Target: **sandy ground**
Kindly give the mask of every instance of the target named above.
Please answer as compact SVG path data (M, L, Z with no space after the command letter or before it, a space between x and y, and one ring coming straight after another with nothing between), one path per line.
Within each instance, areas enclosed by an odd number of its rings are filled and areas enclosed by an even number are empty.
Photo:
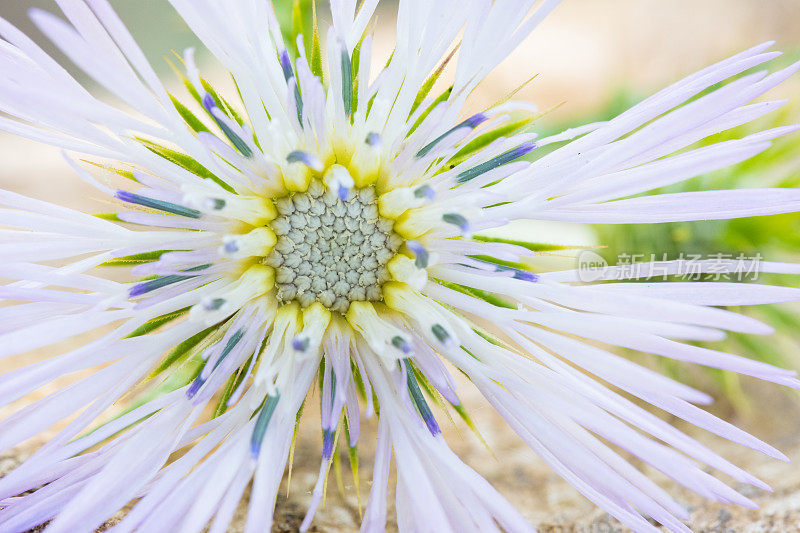
M514 55L494 72L471 104L477 108L491 103L538 71L542 75L519 95L547 108L566 101L553 115L553 120L566 120L586 113L605 103L623 84L642 95L738 50L768 39L777 39L779 49L800 49L798 0L672 0L575 0L566 2ZM462 394L493 453L489 452L462 424L446 431L448 440L467 462L484 475L543 532L601 532L622 531L620 525L585 500L541 463L480 399L467 383ZM761 506L760 512L707 503L684 491L676 490L679 499L692 509L691 527L700 532L800 532L800 470L717 439L702 435L702 440L773 485L774 494L741 489ZM78 181L67 167L58 151L0 134L0 186L35 197L86 209L104 210L94 190ZM714 412L742 425L782 449L797 463L800 459L800 409L790 397L776 388L748 382L757 417L740 421L722 404ZM312 417L299 437L291 486L282 488L274 531L297 531L316 478L320 446L317 427ZM343 480L348 496L341 496L332 477L325 506L318 514L315 531L357 531L360 515L349 470L345 466ZM374 424L367 423L363 431L360 488L362 499L368 494ZM8 471L42 441L38 439L0 458L0 473ZM0 16L17 16L24 1L12 4L0 3ZM591 240L589 233L560 228L578 242ZM797 94L797 82L776 94ZM240 519L231 531L242 531Z

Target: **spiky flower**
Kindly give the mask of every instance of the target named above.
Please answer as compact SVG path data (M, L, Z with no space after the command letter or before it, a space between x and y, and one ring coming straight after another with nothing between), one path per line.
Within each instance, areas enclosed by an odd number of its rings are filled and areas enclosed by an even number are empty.
M379 414L377 453L362 531L385 528L391 456L397 465L396 512L403 531L528 531L532 528L492 487L452 453L441 435L434 404L466 415L449 369L459 369L539 456L588 498L636 531L657 531L645 514L673 531L685 531L686 510L615 451L618 447L706 498L749 506L754 503L706 471L710 468L765 490L768 486L636 404L633 397L745 446L782 459L779 451L698 408L710 397L614 355L593 341L733 371L796 388L794 373L741 357L675 341L721 339L724 330L767 334L769 326L718 307L798 299L798 289L748 284L581 283L578 270L532 273L535 244L485 234L518 219L616 223L647 223L771 214L800 209L798 190L769 189L692 192L617 200L752 157L793 128L779 128L693 150L694 142L770 112L780 101L746 105L800 68L749 74L698 97L714 85L776 57L766 43L709 67L654 95L615 119L540 139L527 128L535 117L530 105L508 101L465 117L465 101L478 84L558 4L555 0L399 1L396 48L384 69L372 73L371 37L365 34L378 0L332 0L333 24L322 47L315 24L287 48L268 0L171 0L172 4L233 77L238 91L223 97L199 74L190 51L184 57L186 87L194 102L168 93L106 0L57 0L69 21L34 11L33 20L67 57L124 105L116 108L96 98L16 28L0 20L0 128L96 158L94 167L72 162L77 173L116 200L117 213L98 217L0 190L2 234L0 276L16 280L0 289L0 297L22 302L0 309L0 356L6 358L94 331L92 339L59 355L3 374L0 401L6 405L65 375L81 378L30 404L0 423L0 449L7 449L68 418L56 435L0 482L0 532L17 532L49 521L50 532L91 531L135 499L115 531L224 531L249 486L248 532L266 532L308 390L317 388L322 425L320 474L302 530L309 528L336 450L358 445L360 417ZM611 268L594 274L599 281L640 277L654 270ZM103 266L131 267L127 283L102 278ZM749 268L797 274L797 265L762 263ZM659 274L676 272L681 262L653 265ZM735 269L730 262L700 263L700 268Z

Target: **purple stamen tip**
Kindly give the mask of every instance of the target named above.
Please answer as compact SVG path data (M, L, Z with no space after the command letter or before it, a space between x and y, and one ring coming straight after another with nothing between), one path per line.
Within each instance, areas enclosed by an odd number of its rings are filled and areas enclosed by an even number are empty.
M129 292L129 297L136 297L146 293L147 291L147 287L146 283L138 283L131 288Z
M475 128L484 122L488 120L489 117L482 113L479 113L472 116L465 120L465 124L471 128Z
M525 281L534 282L538 281L539 277L535 274L530 272L518 270L514 274L514 278Z
M417 198L424 198L430 201L435 198L436 194L433 188L427 185L424 185L414 190L414 196Z
M425 251L423 246L418 242L416 241L410 240L406 243L408 247L414 254L419 254Z
M470 225L468 220L464 216L457 213L448 213L443 215L442 219L446 222L458 226L462 234L468 234L470 231Z
M224 248L225 252L231 254L233 254L239 251L239 249L238 244L234 241L230 241L226 243L225 242Z
M367 135L365 143L370 146L375 147L379 147L382 143L381 137L378 133L372 132Z
M426 416L424 420L427 427L431 434L435 436L439 435L441 432L440 428L434 417L432 416Z
M314 170L318 171L322 170L322 164L319 159L310 153L299 150L296 150L289 153L286 158L288 163L301 163Z
M334 432L330 430L325 430L323 437L323 447L322 454L323 460L329 460L332 458L333 450L334 436Z
M303 352L303 351L307 350L310 343L310 339L297 336L292 341L292 346L294 350Z
M221 298L216 298L207 302L203 306L206 311L214 311L220 309L225 303L225 299Z
M340 200L343 202L346 200L349 194L349 189L343 185L339 185L338 195Z
M202 378L198 377L192 383L186 393L188 399L192 399L197 394L199 390L205 382Z
M121 190L117 190L115 193L115 197L120 200L126 202L131 202L134 200L135 196L134 194L128 191Z
M217 107L216 103L213 97L209 93L205 93L202 97L202 103L205 109L210 112Z
M429 259L429 255L426 249L417 241L410 240L406 242L406 245L410 251L414 254L415 258L415 263L416 267L422 269L428 266Z
M538 147L538 143L535 141L529 141L519 146L514 150L517 157L521 157L528 154L534 150Z
M398 336L393 337L391 341L392 345L407 355L412 352L412 347L409 342L398 335Z
M281 66L284 72L284 73L288 73L292 72L292 67L291 60L289 55L288 50L283 50L281 54L280 53Z

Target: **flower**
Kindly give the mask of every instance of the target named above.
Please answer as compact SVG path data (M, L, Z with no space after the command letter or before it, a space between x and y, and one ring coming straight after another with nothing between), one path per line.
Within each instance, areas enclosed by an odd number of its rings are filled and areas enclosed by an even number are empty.
M24 463L0 480L0 532L22 531L47 521L50 532L91 531L132 501L136 501L114 531L224 531L250 486L246 531L269 530L274 503L309 390L318 389L322 435L320 473L302 531L311 525L336 450L355 452L361 416L379 415L375 468L362 531L384 529L391 457L397 466L397 523L403 531L531 531L529 523L447 447L437 421L437 406L451 406L469 421L449 368L458 368L542 459L592 501L635 531L657 531L646 515L673 531L686 531L687 511L614 450L618 447L709 499L753 507L753 502L707 472L707 467L765 490L768 486L631 401L634 397L711 432L782 460L781 452L695 406L711 402L707 395L614 355L593 341L732 371L798 388L793 371L677 341L722 339L725 331L765 334L770 326L719 307L797 300L799 289L729 283L601 283L646 275L619 267L604 268L586 285L577 270L533 273L536 244L487 235L487 230L521 219L614 223L649 223L762 215L800 210L800 191L781 189L699 191L622 199L753 157L795 127L781 127L693 150L694 142L771 112L782 102L748 104L799 69L741 74L775 57L767 42L673 84L614 119L542 138L529 131L535 108L509 100L464 118L465 100L484 78L559 3L553 0L449 1L401 0L396 48L388 64L373 77L369 25L378 0L333 0L324 53L317 24L287 47L267 0L171 0L172 4L233 77L237 92L223 96L199 74L190 50L183 57L189 101L167 92L106 0L58 0L69 22L37 10L31 18L69 59L123 104L117 108L98 99L16 28L1 20L0 128L94 158L93 166L69 160L79 176L110 196L119 211L98 217L1 190L3 235L0 275L16 281L0 288L2 298L25 302L1 308L0 357L6 358L92 332L93 339L51 358L3 374L0 401L6 405L59 378L80 372L83 377L24 407L0 423L0 449L7 449L67 418L68 423ZM751 267L767 272L800 274L799 265L762 262ZM130 267L129 282L107 280L96 267ZM683 266L680 261L650 265L672 274ZM734 270L734 260L698 267ZM447 71L453 85L439 93Z

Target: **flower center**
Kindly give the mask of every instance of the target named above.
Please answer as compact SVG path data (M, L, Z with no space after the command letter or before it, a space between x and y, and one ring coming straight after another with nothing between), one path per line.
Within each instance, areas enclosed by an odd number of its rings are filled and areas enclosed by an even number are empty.
M335 191L328 189L319 181L313 181L307 191L279 199L276 204L279 215L270 225L277 237L277 242L264 262L276 269L277 298L285 303L296 300L305 308L318 301L330 310L346 313L352 301L374 301L382 299L382 285L391 278L386 265L402 244L402 239L392 230L394 222L379 215L375 190L371 187L350 190L343 201Z

